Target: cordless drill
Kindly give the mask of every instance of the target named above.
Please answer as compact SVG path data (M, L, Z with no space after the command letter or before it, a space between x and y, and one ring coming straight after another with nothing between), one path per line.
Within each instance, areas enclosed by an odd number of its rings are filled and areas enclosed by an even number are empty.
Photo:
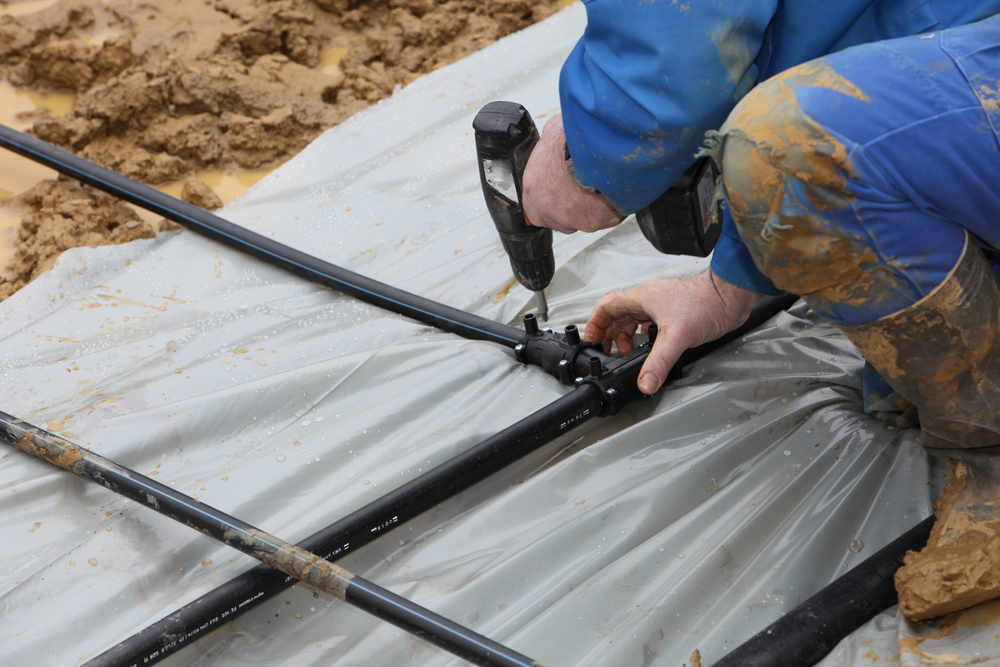
M551 229L532 226L526 219L522 205L522 177L530 155L539 138L539 134L528 112L519 104L499 101L487 104L476 116L473 124L482 186L486 202L517 280L526 288L535 291L539 318L546 321L548 313L544 290L551 281L555 269Z
M522 177L530 155L540 136L529 113L520 104L499 101L488 103L477 115L473 123L482 186L487 205L509 258L515 277L522 285L536 293L540 320L547 319L548 312L544 291L554 275L554 260L551 230L532 226L525 218L522 203ZM718 172L711 158L702 157L686 170L665 193L635 215L642 233L661 253L705 257L712 251L721 233L721 203L714 202L715 184Z

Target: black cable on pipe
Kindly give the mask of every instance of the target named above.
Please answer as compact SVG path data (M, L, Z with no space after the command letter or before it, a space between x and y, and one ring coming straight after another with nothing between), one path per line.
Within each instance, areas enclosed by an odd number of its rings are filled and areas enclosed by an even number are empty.
M602 403L601 391L591 383L584 385L463 453L403 485L300 542L299 546L334 562L485 478L599 413ZM294 580L266 566L256 566L144 629L88 662L85 667L110 667L136 664L151 665L221 624L218 619L222 610L239 609L227 622L294 585ZM688 350L680 363L690 363L754 329L796 300L793 296L764 300L742 326L719 340Z
M331 594L476 665L487 667L533 667L539 664L529 658L445 618L276 537L84 448L0 411L0 440L18 449L132 500L269 565L318 589Z
M173 221L211 239L314 282L333 288L371 304L470 339L491 341L512 348L522 341L525 332L517 328L490 320L413 294L363 276L314 257L225 220L218 216L43 141L0 124L0 146L54 169L59 172Z
M820 661L845 637L879 613L897 603L897 599L893 575L903 564L903 558L908 550L918 550L925 546L934 522L934 517L930 517L911 529L876 553L716 662L712 667L810 667Z

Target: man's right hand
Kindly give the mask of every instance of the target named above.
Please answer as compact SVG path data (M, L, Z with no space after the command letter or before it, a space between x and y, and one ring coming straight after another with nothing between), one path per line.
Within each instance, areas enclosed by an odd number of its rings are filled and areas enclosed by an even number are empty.
M640 325L657 324L658 333L655 343L641 370L637 384L641 392L650 396L659 389L684 350L718 338L743 324L753 308L764 298L762 294L736 286L723 280L709 270L690 278L652 280L631 289L606 295L593 310L586 326L585 339L590 342L601 343L606 353L610 353L612 344L616 343L620 356L633 351L633 337Z
M523 175L522 183L523 187L522 202L527 219L535 226L546 227L565 233L578 231L593 232L619 224L624 218L604 196L590 189L581 187L573 178L567 169L564 152L566 143L561 115L556 115L546 122L543 133L530 156Z

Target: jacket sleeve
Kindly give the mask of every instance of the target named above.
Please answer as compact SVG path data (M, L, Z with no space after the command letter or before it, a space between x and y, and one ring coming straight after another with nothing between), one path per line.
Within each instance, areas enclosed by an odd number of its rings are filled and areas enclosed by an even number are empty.
M568 148L581 183L599 189L623 215L642 209L665 191L690 164L706 130L718 128L736 103L756 82L758 71L754 63L779 0L583 0L588 14L588 27L561 70L560 95Z
M741 239L728 207L724 204L722 233L712 254L710 265L712 271L726 282L767 295L782 296L787 293L777 288L770 279L757 268L747 247Z

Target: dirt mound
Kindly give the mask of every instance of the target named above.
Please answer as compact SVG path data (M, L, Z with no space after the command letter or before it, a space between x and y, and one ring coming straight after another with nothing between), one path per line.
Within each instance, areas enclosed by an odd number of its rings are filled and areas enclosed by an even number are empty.
M154 236L159 230L141 219L133 209L113 197L73 181L49 181L40 183L24 193L17 195L17 203L31 211L22 218L18 234L18 246L8 269L10 276L0 280L0 299L4 299L52 266L63 251L80 246L95 247L102 245L120 243Z
M161 5L134 0L72 0L24 16L0 18L0 73L15 85L39 91L73 90L77 95L74 111L61 117L44 111L32 114L32 134L140 181L157 185L190 177L196 168L253 169L287 160L325 130L421 76L552 14L562 3L558 0L182 0ZM19 232L19 244L37 244L30 219L57 214L46 209L48 199L25 195L19 202L38 202ZM50 252L17 252L15 264L61 252L75 235L63 235ZM19 266L8 267L9 275L36 276L41 265ZM89 206L115 206L98 198ZM16 289L25 284L18 279L5 284ZM89 235L79 245L97 244Z

